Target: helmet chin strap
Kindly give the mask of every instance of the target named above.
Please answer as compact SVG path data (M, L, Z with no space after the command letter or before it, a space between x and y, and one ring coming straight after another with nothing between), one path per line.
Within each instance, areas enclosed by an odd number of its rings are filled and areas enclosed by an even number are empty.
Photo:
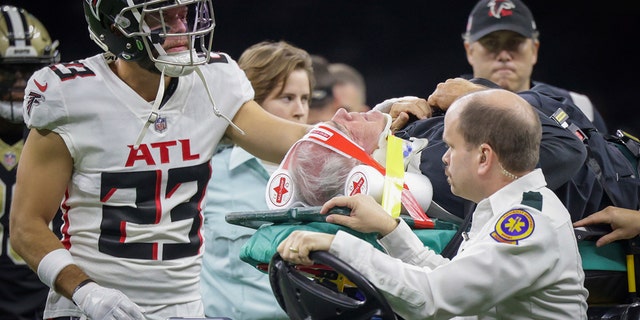
M156 49L160 54L156 60L155 64L158 69L168 76L173 77L178 77L190 74L195 71L202 82L205 88L208 98L212 105L214 114L218 117L222 118L228 122L231 126L241 134L245 136L245 132L232 122L230 118L220 112L216 104L207 82L199 66L199 65L207 63L207 59L204 57L198 56L197 52L193 49L187 51L183 51L175 53L167 53L161 45L155 44Z
M161 69L160 79L158 91L153 104L152 109L144 125L139 134L135 144L134 145L134 149L138 149L147 131L149 126L157 120L159 116L159 110L165 90L165 78L166 68L164 65ZM189 73L195 70L196 73L204 85L208 97L212 105L214 114L218 117L225 120L236 130L243 135L247 134L235 124L231 120L230 118L219 111L211 93L211 91L202 72L198 66L190 66L191 70Z
M154 64L158 70L164 70L165 75L172 77L177 77L190 74L197 68L197 65L204 63L205 59L197 56L196 50L191 50L170 54L172 53L165 53L158 56Z
M206 90L209 99L212 105L214 114L218 117L223 119L227 121L230 125L242 135L243 135L247 134L235 124L225 115L221 113L217 107L205 78L202 72L199 67L195 67L196 74L198 75L202 82Z
M159 115L158 112L164 94L165 88L165 71L162 67L160 77L159 86L152 108L147 120L138 135L138 137L134 145L134 149L137 150L139 147L146 133L149 126L157 120Z

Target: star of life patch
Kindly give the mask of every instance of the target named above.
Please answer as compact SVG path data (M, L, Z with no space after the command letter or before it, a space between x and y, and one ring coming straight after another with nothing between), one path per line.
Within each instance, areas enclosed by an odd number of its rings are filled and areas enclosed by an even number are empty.
M499 242L513 244L517 245L519 240L525 239L531 235L535 228L535 223L533 217L527 211L520 209L513 209L502 215L496 223L494 231L489 235L495 240Z

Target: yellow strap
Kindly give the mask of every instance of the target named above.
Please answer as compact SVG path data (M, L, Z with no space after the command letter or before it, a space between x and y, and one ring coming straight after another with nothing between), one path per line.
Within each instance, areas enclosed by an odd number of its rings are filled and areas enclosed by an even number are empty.
M627 264L628 286L628 292L631 293L635 293L636 291L636 287L635 272L634 255L630 254L626 256Z
M394 218L399 217L401 209L401 200L404 181L404 169L403 146L403 140L390 134L387 138L386 173L384 181L381 206Z

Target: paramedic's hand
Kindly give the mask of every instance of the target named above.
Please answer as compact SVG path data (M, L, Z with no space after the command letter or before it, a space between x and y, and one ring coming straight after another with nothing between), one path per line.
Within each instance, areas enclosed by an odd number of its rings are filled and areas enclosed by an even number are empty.
M91 282L79 288L72 296L73 301L80 309L84 313L92 320L145 320L140 307L133 302L119 290L103 287L93 282Z
M636 210L621 208L610 206L602 210L574 223L573 227L580 227L595 224L610 224L613 231L599 238L596 243L596 246L600 247L617 240L626 239L630 239L640 234L640 212Z
M326 214L333 206L345 206L351 208L350 216L335 214L328 215L325 221L345 226L360 232L367 233L376 232L383 237L394 230L398 226L398 221L392 217L377 203L373 197L361 194L349 197L345 196L335 197L324 204L320 211L321 214Z
M328 251L335 236L331 234L307 231L295 230L279 244L277 250L281 257L285 260L296 264L309 265L313 264L313 261L309 259L309 253L313 251Z
M408 99L395 102L391 107L389 114L393 120L390 129L393 133L405 127L410 122L410 118L414 116L414 120L419 119L423 119L431 117L432 113L432 110L425 99L417 98L413 99Z
M455 100L459 97L467 93L487 89L483 86L462 78L452 78L438 84L435 91L427 98L428 105L439 109L445 112L453 102Z
M431 117L432 113L431 107L427 104L426 100L413 96L405 96L403 97L387 99L373 107L373 109L388 114L392 117L392 123L389 129L393 132L403 128L410 120L410 116L419 119L423 119Z

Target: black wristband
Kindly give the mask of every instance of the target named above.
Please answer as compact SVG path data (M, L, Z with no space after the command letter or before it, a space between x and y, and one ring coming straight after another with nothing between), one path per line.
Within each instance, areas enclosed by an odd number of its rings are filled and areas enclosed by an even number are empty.
M88 278L79 283L74 290L72 294L72 296L81 288L89 283L93 282L95 283L94 279Z

